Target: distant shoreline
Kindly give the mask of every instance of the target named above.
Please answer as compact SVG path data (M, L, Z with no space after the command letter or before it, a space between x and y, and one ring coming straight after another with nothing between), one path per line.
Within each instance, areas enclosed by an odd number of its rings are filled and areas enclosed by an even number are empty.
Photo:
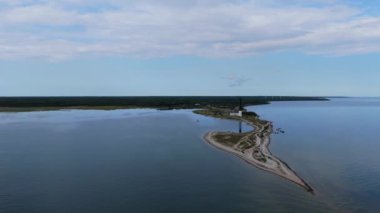
M161 110L180 109L197 109L206 108L210 106L225 108L235 107L239 97L235 96L157 96L147 97L137 96L139 97L0 97L0 112L17 112L40 111L62 110L67 109L100 110L130 109L143 108L157 109ZM241 96L245 106L260 105L268 104L275 101L328 101L329 99L322 97L310 97L288 96Z

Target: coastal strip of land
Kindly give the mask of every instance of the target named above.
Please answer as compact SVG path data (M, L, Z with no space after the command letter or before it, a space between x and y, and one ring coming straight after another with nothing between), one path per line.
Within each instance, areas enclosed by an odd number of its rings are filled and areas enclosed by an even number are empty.
M236 105L238 97L234 96L128 96L124 97L120 96L113 96L97 97L94 96L90 97L0 97L0 112L44 111L66 109L95 109L104 110L123 109L148 108L164 110L179 109L200 109L212 106L222 108L230 108ZM309 97L287 96L242 96L245 105L256 105L267 104L273 101L314 101L329 100L323 97Z
M274 174L293 182L300 186L310 193L314 194L314 189L293 170L290 167L290 166L272 154L269 149L270 137L273 131L273 126L271 122L259 119L255 114L247 113L241 117L237 116L231 116L225 113L225 111L221 111L215 108L205 110L197 110L195 113L222 118L239 120L248 124L254 127L252 131L244 133L224 132L209 132L204 136L204 140L208 143L217 148L233 154L250 164L258 168Z

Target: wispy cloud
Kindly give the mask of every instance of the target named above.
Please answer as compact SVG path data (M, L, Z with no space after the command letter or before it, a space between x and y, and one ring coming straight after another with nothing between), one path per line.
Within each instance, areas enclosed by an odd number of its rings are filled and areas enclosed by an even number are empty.
M229 87L239 87L241 86L247 82L248 82L251 80L248 78L237 76L232 75L230 76L221 78L228 81L229 85Z
M103 0L65 0L48 1L44 0L20 0L10 1L0 0L0 58L15 58L36 57L52 59L59 59L84 55L120 55L144 57L157 57L173 55L191 55L211 57L231 57L286 50L296 50L312 54L336 55L360 54L380 51L380 17L367 15L362 9L344 5L341 1L327 0L302 1L294 0L281 1L277 0L266 1L252 0L241 1L233 0L196 0L184 1L162 0L143 0L139 1Z

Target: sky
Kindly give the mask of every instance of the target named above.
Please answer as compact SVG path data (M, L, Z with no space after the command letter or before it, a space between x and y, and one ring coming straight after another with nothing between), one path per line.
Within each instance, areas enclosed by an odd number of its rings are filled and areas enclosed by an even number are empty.
M184 1L166 0L17 0L0 0L0 96L132 96L189 95L285 95L308 96L380 96L380 1L336 0L189 0Z

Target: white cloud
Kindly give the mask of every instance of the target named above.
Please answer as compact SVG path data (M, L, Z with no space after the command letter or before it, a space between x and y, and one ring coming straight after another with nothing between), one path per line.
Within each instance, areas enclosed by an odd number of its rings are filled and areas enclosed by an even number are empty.
M193 55L211 57L231 57L275 51L290 50L297 50L313 54L340 55L380 52L380 17L367 15L359 9L343 5L335 0L314 0L305 5L305 1L291 0L284 1L234 0L227 1L205 0L178 1L170 0L158 0L128 1L114 0L106 1L98 0L88 1L84 0L56 1L39 0L17 1L8 1L0 0L0 58L12 58L39 57L51 59L59 59L84 55L119 55L149 57L158 57L172 55Z

